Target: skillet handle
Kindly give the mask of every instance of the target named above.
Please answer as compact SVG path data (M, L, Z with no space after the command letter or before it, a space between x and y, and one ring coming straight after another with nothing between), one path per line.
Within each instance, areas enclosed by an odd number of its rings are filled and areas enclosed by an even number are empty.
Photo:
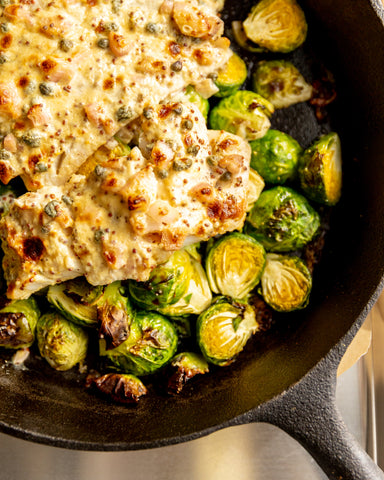
M331 480L384 480L384 474L359 444L355 438L347 429L336 406L335 394L336 390L336 376L338 359L332 358L332 354L326 357L297 384L269 403L263 411L263 406L256 414L258 421L265 421L281 428L298 441L313 457Z

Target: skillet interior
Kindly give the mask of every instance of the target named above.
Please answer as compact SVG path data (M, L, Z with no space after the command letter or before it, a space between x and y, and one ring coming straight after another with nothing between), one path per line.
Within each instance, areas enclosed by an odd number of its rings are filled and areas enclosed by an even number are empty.
M302 378L340 339L357 319L361 321L367 312L367 305L377 294L384 268L384 196L381 189L384 184L384 91L382 87L384 67L384 33L382 25L367 0L347 1L310 0L302 2L310 21L310 44L336 75L339 97L334 111L332 127L340 133L344 152L345 189L341 202L334 212L322 263L316 274L310 309L291 316L285 327L261 340L256 338L237 362L228 368L203 377L178 398L168 398L154 391L134 409L113 405L86 392L74 373L57 373L37 359L28 364L26 369L16 370L3 360L0 376L0 428L5 432L35 441L72 448L103 450L131 449L158 446L193 438L231 423L232 419L271 399ZM303 130L298 123L310 120L308 110L298 110L289 123L278 127L288 130L304 144L312 140L314 135L321 133L321 127L310 121ZM238 20L248 11L252 2L227 1L229 14ZM297 129L304 132L302 138L295 134Z

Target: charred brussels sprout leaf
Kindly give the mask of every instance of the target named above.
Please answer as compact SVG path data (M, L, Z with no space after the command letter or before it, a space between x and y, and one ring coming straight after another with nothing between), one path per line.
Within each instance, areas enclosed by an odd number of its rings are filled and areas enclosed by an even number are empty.
M168 381L168 393L173 394L177 394L181 392L187 381L199 374L207 373L209 369L207 361L200 355L193 352L183 352L174 357L170 365L170 370L173 372Z
M254 91L266 98L278 109L288 107L297 103L306 101L310 99L312 95L312 87L304 78L296 67L292 63L282 60L274 60L270 61L263 61L259 63L253 75L253 87Z
M0 346L8 348L27 348L32 345L35 339L35 335L36 325L40 314L38 306L34 298L32 297L26 300L16 300L11 302L5 307L0 310Z
M289 180L293 180L296 176L299 161L302 149L298 142L286 133L270 129L263 138L250 142L252 151L251 162L251 166L262 176L266 183L273 184L283 184Z
M251 237L241 233L236 232L227 235L221 238L213 244L208 253L206 260L206 270L210 286L213 292L228 296L237 299L242 299L259 283L265 263L265 251L263 246L257 241Z
M253 206L260 196L260 195L264 188L265 184L264 180L260 174L257 171L250 167L248 188L247 197L247 213L251 210Z
M169 362L176 352L178 339L175 328L170 321L163 316L154 312L137 312L131 326L129 338L116 348L107 351L105 348L105 342L101 339L100 346L100 356L106 356L112 365L118 370L140 376L151 374L158 370Z
M320 225L320 219L319 214L315 211L304 197L288 187L279 186L262 192L259 199L255 204L248 216L245 228L245 232L257 240L264 246L267 251L280 252L287 252L302 248L307 243L314 237Z
M215 83L219 90L215 95L217 97L226 97L235 93L242 86L245 81L247 77L247 67L244 61L235 53L233 53L225 67L221 70L219 72Z
M199 110L207 122L208 117L209 107L209 101L197 92L195 88L191 85L186 87L186 88L182 95L176 98L181 102L186 101L191 103L195 105Z
M304 13L295 0L262 0L254 6L243 24L244 30L248 38L260 46L270 51L275 52L287 53L299 47L305 41L307 33L307 24Z
M242 137L248 140L253 140L263 137L270 127L270 122L269 117L274 113L274 107L270 102L256 93L243 90L223 99L211 111L209 120L211 128L215 130L224 130Z
M338 201L341 195L342 181L342 160L340 140L336 133L329 133L321 138L304 152L299 164L299 174L302 188L306 196L312 200L325 205L335 205Z
M312 285L312 277L305 263L298 257L274 254L268 254L265 268L261 280L261 293L265 301L275 310L282 312L288 312L303 308L307 305Z
M198 344L205 358L212 363L221 366L229 365L242 350L249 339L258 329L254 311L250 306L239 302L234 302L222 297L221 297L198 317L196 328Z
M147 390L143 383L138 378L133 375L127 374L110 373L100 376L89 374L86 380L86 387L89 388L94 387L103 394L111 398L114 402L126 404L137 404L141 397L147 394Z
M130 329L133 319L133 313L129 298L125 294L125 290L120 281L116 281L107 286L102 297L99 301L97 307L97 316L99 327L99 337L105 339L105 345L107 350L117 347L127 339L130 333Z
M156 267L152 272L148 281L144 282L129 281L129 290L133 299L141 308L155 310L174 304L179 301L186 291L193 273L189 254L185 251L181 250L174 253L167 262Z
M64 316L69 320L81 326L97 326L97 309L96 305L103 293L103 286L92 287L84 278L79 278L49 287L47 295L48 301Z
M88 336L84 329L68 320L57 312L49 312L41 316L37 324L36 333L39 351L41 355L50 365L53 368L60 371L65 371L70 369L80 362L84 360L87 352L88 342Z

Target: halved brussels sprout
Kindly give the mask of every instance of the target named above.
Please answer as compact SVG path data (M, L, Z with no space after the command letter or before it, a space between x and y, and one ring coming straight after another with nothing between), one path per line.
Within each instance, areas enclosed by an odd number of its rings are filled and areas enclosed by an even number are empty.
M244 61L237 54L233 52L227 63L225 67L219 71L215 83L219 90L215 95L217 97L226 97L235 93L242 86L245 81L247 77L248 72L247 67Z
M191 103L195 105L199 110L207 122L209 109L210 108L209 101L197 92L195 88L191 84L185 88L182 94L178 95L177 98L178 101L183 102L183 100Z
M304 13L295 0L261 0L252 9L247 18L243 23L244 30L248 38L262 47L270 51L275 52L287 53L297 48L305 41L307 33L307 24Z
M297 141L287 134L276 130L270 129L263 138L249 142L252 149L251 166L262 176L266 183L273 184L284 184L287 180L292 180L296 177L299 160L303 150Z
M301 248L312 239L318 230L320 223L320 219L319 214L315 211L304 197L290 188L282 186L278 186L268 190L263 191L258 200L248 215L245 227L245 233L251 236L261 243L267 251L280 252L284 252L293 251Z
M308 198L319 203L327 205L335 205L340 200L342 184L342 158L340 140L337 133L330 133L323 136L316 142L306 150L300 160L299 167L299 172L301 187Z
M128 374L113 373L110 373L100 376L96 374L88 374L86 381L86 388L96 387L100 392L109 397L114 401L118 403L129 404L136 404L142 396L147 394L147 390L143 383L136 376Z
M88 336L85 330L81 327L71 322L57 312L49 312L40 317L37 323L36 331L36 335L39 351L41 355L50 365L53 368L60 371L65 371L70 369L85 359L88 345Z
M274 107L270 102L254 92L242 90L228 97L222 99L211 111L209 119L210 127L215 130L224 130L242 137L248 140L253 140L263 137L270 127L270 122L269 117L274 113Z
M212 363L221 366L229 365L242 350L249 339L258 329L254 311L248 304L232 301L224 297L218 297L216 301L198 317L196 326L197 340L200 348L205 358Z
M8 213L11 206L14 201L17 197L18 196L15 190L12 186L8 185L1 185L0 188L0 217L4 216Z
M172 254L168 261L158 266L152 271L148 281L144 282L129 281L129 290L133 300L143 309L157 310L161 308L177 303L185 293L188 288L193 271L190 256L187 251L181 250Z
M203 374L209 372L209 367L207 361L199 354L192 352L184 352L176 355L171 362L170 366L173 372L168 381L168 393L173 394L177 394L181 392L187 381L199 374Z
M275 310L282 312L288 312L303 308L307 305L312 285L312 277L306 265L299 257L293 256L274 254L268 254L265 268L261 280L261 293L266 303L270 305Z
M81 326L97 326L97 309L96 305L103 293L103 286L92 287L83 277L75 279L49 287L47 294L47 299L53 306L57 308L59 312L69 320Z
M262 47L258 46L249 40L247 36L244 31L243 22L239 21L234 21L231 23L232 31L233 35L236 42L239 46L246 50L254 53L256 52L261 53L265 51Z
M209 250L206 260L206 270L210 287L214 293L217 293L237 299L242 299L259 283L265 263L265 249L258 241L247 235L238 232L234 232L226 235L217 240Z
M32 345L35 339L35 334L36 326L40 313L38 306L34 298L30 297L29 299L23 300L14 300L0 310L0 346L7 348L27 348Z
M267 99L278 109L288 107L295 104L309 100L312 95L312 87L304 78L297 68L291 62L283 60L273 60L269 61L263 61L258 64L253 76L253 90Z
M114 137L118 144L111 152L111 154L117 157L126 156L130 155L131 150L130 146L121 139L117 133Z
M260 174L257 171L250 167L249 178L248 188L247 195L247 207L246 211L249 212L253 206L260 196L260 195L264 188L265 184L264 180Z
M151 374L158 370L169 362L176 352L178 340L176 330L170 321L160 314L153 312L137 312L135 318L131 325L129 338L114 349L106 350L104 340L100 340L100 355L107 357L110 363L117 369L127 373L131 373L138 376Z
M105 339L106 350L117 347L127 339L130 333L130 328L133 321L134 314L128 297L125 290L120 281L116 281L111 284L107 285L102 296L99 300L97 306L97 318L99 326L99 338Z
M191 265L191 269L192 273L186 290L181 298L176 303L157 308L156 310L165 315L170 316L174 316L190 314L199 314L209 306L212 300L212 295L206 275L201 263L190 257L189 261Z

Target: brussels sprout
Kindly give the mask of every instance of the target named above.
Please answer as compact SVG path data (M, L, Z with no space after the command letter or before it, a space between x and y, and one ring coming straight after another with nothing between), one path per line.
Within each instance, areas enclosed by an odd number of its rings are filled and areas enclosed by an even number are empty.
M242 299L259 283L265 263L265 252L264 248L258 241L247 235L237 232L225 235L213 244L208 253L206 260L206 270L210 287L214 293L219 293L237 299Z
M314 201L328 205L335 205L338 201L341 195L342 181L342 160L340 140L336 133L329 133L321 138L305 151L300 160L299 167L299 175L302 189L307 197Z
M307 33L307 24L304 13L295 0L261 0L252 9L247 18L243 23L244 31L248 38L260 46L270 51L275 52L287 53L299 47L305 41Z
M265 185L264 181L257 171L252 168L250 168L249 176L249 180L247 196L247 207L246 211L249 212L252 208L255 203L258 199Z
M0 217L4 216L8 213L11 206L17 196L18 196L15 191L14 188L9 185L1 185L0 188Z
M250 142L252 151L251 162L251 166L262 176L266 183L273 184L284 184L286 181L294 179L296 175L300 156L303 150L297 141L287 134L276 130L270 129L263 138Z
M319 214L315 211L304 197L288 187L278 186L262 192L259 199L255 204L248 216L245 228L245 232L257 240L264 246L267 251L280 252L284 252L293 251L301 248L313 238L317 231L320 225L320 219Z
M86 381L86 388L95 387L103 394L109 397L114 401L118 403L129 404L136 404L143 395L146 395L147 390L143 383L138 378L133 375L127 374L110 373L100 376L96 374L88 374Z
M103 286L92 287L84 278L79 278L49 287L47 295L47 299L53 306L57 308L60 313L69 320L81 326L97 326L97 309L96 305L103 293Z
M178 100L182 102L185 101L195 104L207 122L209 109L210 108L209 101L197 92L195 88L191 85L187 86L182 95L177 97Z
M239 46L246 50L254 53L256 52L261 53L265 51L264 49L250 41L246 35L243 26L243 22L239 21L234 21L231 23L232 31L233 35L236 42Z
M105 350L105 341L100 339L100 356L106 356L110 363L117 369L127 373L131 373L138 376L152 374L169 362L176 352L178 340L176 330L170 321L160 314L153 312L137 312L135 318L131 325L129 337L116 348L109 350Z
M243 90L223 99L211 111L209 119L210 127L215 130L224 130L242 137L248 140L254 140L265 135L270 127L269 117L273 114L274 108L272 104L259 95L253 92Z
M203 374L209 371L208 363L206 361L201 355L191 352L183 352L175 356L170 365L173 372L168 381L168 393L173 394L177 394L181 392L187 381L199 374Z
M116 156L119 157L123 156L127 156L130 154L131 150L130 146L126 143L116 134L114 138L118 143L118 145L113 149L111 153Z
M165 315L170 316L175 316L189 314L199 314L209 306L212 300L212 295L206 275L204 270L200 263L191 257L189 261L191 265L191 271L192 273L186 290L181 298L176 303L157 308L156 310Z
M219 71L215 83L219 90L215 95L217 97L226 97L235 93L242 86L245 81L247 77L248 72L247 67L245 63L237 54L233 52L226 65L223 69Z
M38 306L34 298L30 297L29 299L23 300L16 300L11 302L0 310L0 346L8 348L27 348L32 345L35 339L35 334L36 326L40 313Z
M125 290L120 281L116 281L106 286L103 295L97 305L97 317L99 325L99 337L105 340L106 350L117 347L127 339L130 333L130 329L134 315L129 299L125 294Z
M129 290L133 299L141 308L155 310L174 304L180 300L188 288L193 272L192 266L188 252L184 250L174 252L167 262L158 266L152 271L148 281L144 282L129 281Z
M171 321L175 328L179 339L183 339L190 338L191 336L191 326L190 315L180 315L176 316L170 316L166 317Z
M254 91L266 98L278 109L288 107L295 104L309 100L312 95L312 87L304 78L299 71L291 62L283 60L273 60L271 61L263 61L259 63L253 75L253 87Z
M267 258L266 265L261 280L261 293L266 303L276 310L282 312L287 312L303 308L307 305L312 285L312 277L306 265L299 257L293 256L274 254L267 254Z
M254 310L247 304L228 300L224 297L219 297L213 304L198 317L196 327L198 344L205 358L212 363L221 366L229 365L242 350L250 337L257 331L258 327L255 316Z
M201 242L197 242L199 243L194 243L183 248L184 252L185 251L193 258L197 261L201 263L202 257L202 256L200 252L201 246Z
M65 371L70 369L80 362L84 360L87 352L88 342L88 336L83 328L71 322L57 312L48 312L38 319L36 330L36 335L39 351L42 357L55 369L61 371Z

